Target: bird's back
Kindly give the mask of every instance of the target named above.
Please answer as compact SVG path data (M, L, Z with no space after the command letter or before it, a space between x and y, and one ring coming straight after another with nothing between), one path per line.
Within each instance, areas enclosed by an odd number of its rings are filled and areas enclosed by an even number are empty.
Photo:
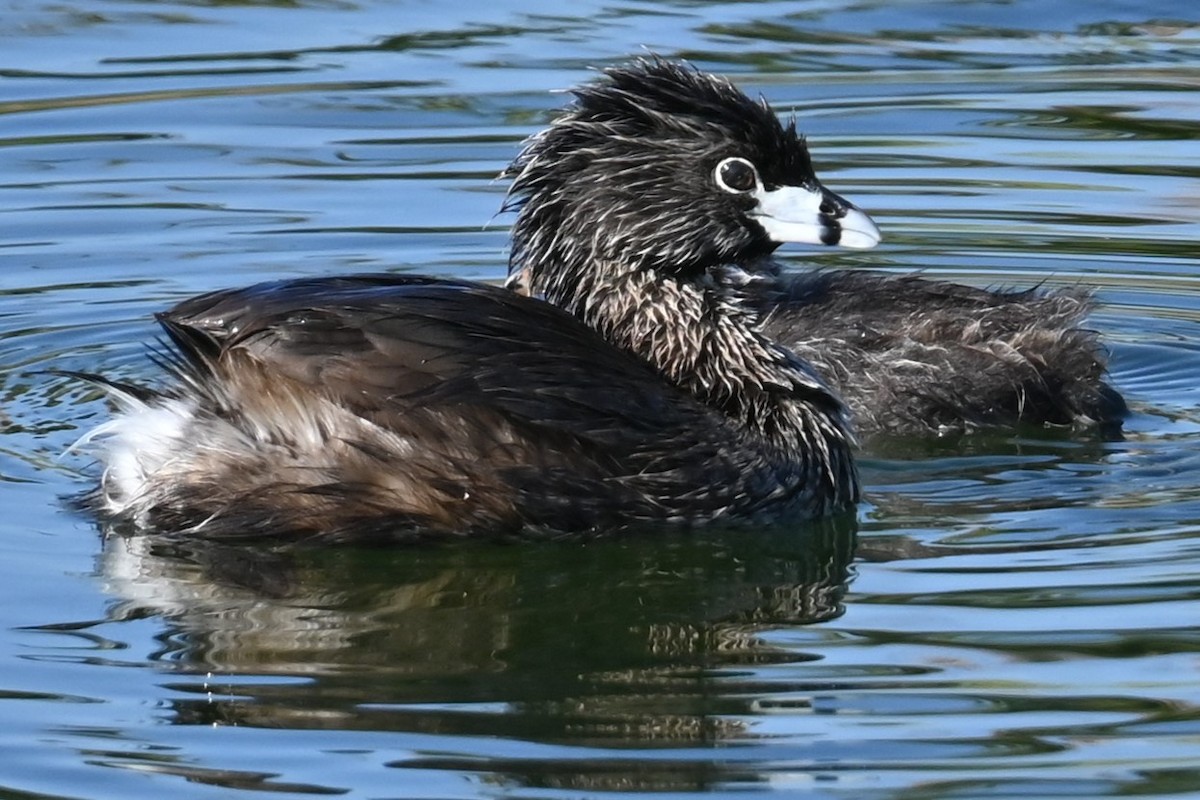
M1105 382L1106 354L1095 333L1081 326L1092 305L1088 293L1068 290L995 291L911 276L895 276L865 271L815 271L784 277L758 300L770 314L765 331L815 366L853 410L862 435L960 432L977 428L1021 424L1090 425L1109 433L1118 430L1127 410L1123 398Z

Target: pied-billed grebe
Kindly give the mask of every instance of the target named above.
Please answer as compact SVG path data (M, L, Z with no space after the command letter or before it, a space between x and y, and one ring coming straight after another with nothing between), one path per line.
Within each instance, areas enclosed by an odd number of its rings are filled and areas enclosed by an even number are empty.
M106 516L141 527L212 535L287 534L334 538L472 534L545 535L598 532L638 525L813 517L850 508L860 494L843 404L810 366L770 338L757 283L776 274L766 257L781 241L868 247L879 240L872 220L816 181L804 141L765 107L718 80L656 58L611 71L599 84L579 90L579 106L530 142L513 166L510 204L518 207L513 259L550 303L498 287L410 276L348 276L269 283L196 297L159 316L172 347L163 357L179 384L159 392L102 380L124 410L90 436L103 443L104 476L92 502Z
M673 242L661 255L664 263L734 263L746 273L738 292L742 312L757 318L757 331L809 362L847 404L860 435L945 433L1016 424L1094 426L1109 436L1117 432L1127 411L1122 397L1104 382L1106 357L1094 333L1078 326L1092 305L1084 291L993 291L920 278L865 271L782 272L768 257L780 241L838 242L838 199L814 192L812 208L830 220L825 227L790 232L771 217L770 189L811 173L806 149L794 145L794 130L780 127L766 108L752 103L725 80L655 59L607 72L607 79L578 89L574 106L530 142L509 171L521 212L514 229L509 288L541 297L569 311L624 347L645 334L634 325L612 330L613 307L635 307L645 295L635 287L644 263L626 254ZM719 223L712 218L709 173L719 163L718 187L728 194ZM874 234L849 231L842 244L865 244Z

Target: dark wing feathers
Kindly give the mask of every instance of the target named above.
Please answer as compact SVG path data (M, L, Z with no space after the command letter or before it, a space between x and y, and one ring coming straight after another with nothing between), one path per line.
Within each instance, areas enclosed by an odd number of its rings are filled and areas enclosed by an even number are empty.
M410 500L413 507L397 516L463 531L603 527L629 521L717 516L744 494L748 481L767 481L769 467L733 444L738 435L723 417L666 383L646 363L603 342L598 335L558 308L493 287L402 276L363 276L272 283L190 299L161 317L164 327L195 370L212 373L204 385L218 416L254 418L255 431L278 425L274 437L291 447L304 436L288 434L281 404L328 402L386 433L382 439L356 433L352 423L330 433L331 445L349 453L313 469L301 451L296 491L359 504L365 519ZM263 513L284 503L274 483ZM241 502L243 516L253 515L253 490ZM399 453L390 435L416 444ZM729 436L711 435L724 427ZM325 524L313 513L313 526Z
M462 407L479 402L531 420L567 427L578 433L608 428L650 431L670 417L687 414L695 420L711 413L667 385L645 363L610 346L574 318L547 304L492 287L418 278L365 276L360 281L347 277L268 284L189 300L162 317L175 342L185 340L208 359L216 347L221 353L243 352L282 377L318 386L350 407L366 411L453 402ZM209 341L201 346L190 344L196 337ZM597 426L597 418L606 418L610 424Z

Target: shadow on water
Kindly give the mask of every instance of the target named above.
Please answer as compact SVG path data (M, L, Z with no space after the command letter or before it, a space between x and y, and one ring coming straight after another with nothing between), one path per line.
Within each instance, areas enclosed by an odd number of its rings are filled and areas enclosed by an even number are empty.
M117 600L110 609L110 622L158 616L167 622L155 660L183 675L218 674L235 680L230 697L185 677L169 688L195 698L172 701L169 720L177 724L223 724L300 729L374 730L511 737L525 740L630 746L706 741L740 735L740 722L725 715L746 710L726 685L741 667L805 660L805 655L772 647L759 637L766 625L813 623L839 617L855 543L855 520L850 517L802 527L632 536L583 544L466 544L396 549L255 549L149 536L107 538L99 571Z

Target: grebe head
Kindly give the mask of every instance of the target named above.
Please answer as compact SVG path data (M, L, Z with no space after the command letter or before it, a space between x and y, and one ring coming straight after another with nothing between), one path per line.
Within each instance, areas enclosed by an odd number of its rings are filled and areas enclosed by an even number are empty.
M815 175L806 144L791 121L784 126L764 101L753 101L728 81L673 62L652 58L606 70L602 79L574 90L575 103L545 130L531 138L505 174L513 178L507 208L520 211L514 227L510 283L570 307L572 291L583 291L610 272L655 271L665 278L696 279L712 268L750 265L786 242L869 248L879 241L879 230L867 215L822 185Z

